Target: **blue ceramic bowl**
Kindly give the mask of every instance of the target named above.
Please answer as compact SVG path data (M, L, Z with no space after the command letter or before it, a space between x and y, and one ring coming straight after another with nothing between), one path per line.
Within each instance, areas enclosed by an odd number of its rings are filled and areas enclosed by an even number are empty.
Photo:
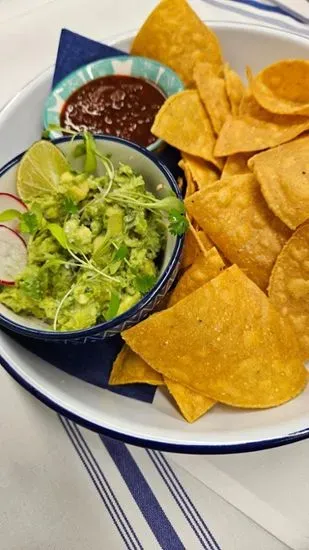
M51 124L60 125L60 116L62 108L65 102L74 91L88 82L97 78L114 74L141 77L152 82L161 89L165 96L168 97L183 90L184 86L182 82L174 71L158 62L147 58L134 56L123 55L122 56L106 58L93 62L81 67L70 74L59 83L56 86L49 95L44 105L43 118L43 122L45 129ZM152 151L158 150L162 145L162 140L158 139L146 148ZM56 138L63 134L55 131L50 133L52 138Z
M136 305L121 315L107 322L102 323L88 329L65 332L52 331L46 324L36 319L16 314L0 303L0 325L23 335L47 341L54 341L82 343L104 339L112 336L136 324L149 315L156 307L169 290L177 274L183 242L183 237L176 237L168 233L168 237L158 281L149 293L144 296ZM176 181L168 169L155 157L145 149L121 138L96 136L97 148L102 152L111 154L115 163L122 162L128 164L137 172L144 176L147 188L160 198L165 198L172 190L180 199L181 197ZM20 154L0 170L0 191L17 194L16 185L16 175L18 166L23 154ZM70 149L75 146L68 137L63 137L54 141L64 153L69 153ZM81 169L81 159L74 159L74 168Z

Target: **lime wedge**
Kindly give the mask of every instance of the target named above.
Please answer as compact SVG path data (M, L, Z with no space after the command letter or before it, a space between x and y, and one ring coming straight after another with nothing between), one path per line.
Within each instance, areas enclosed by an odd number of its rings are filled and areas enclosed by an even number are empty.
M47 193L56 193L61 174L70 169L69 164L60 150L50 142L45 140L41 140L33 144L23 156L19 165L17 176L17 188L20 198L25 201L30 200Z

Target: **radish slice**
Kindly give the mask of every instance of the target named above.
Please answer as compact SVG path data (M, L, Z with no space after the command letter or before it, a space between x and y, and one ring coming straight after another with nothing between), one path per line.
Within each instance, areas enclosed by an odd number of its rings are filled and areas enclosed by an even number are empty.
M15 195L8 193L0 193L0 213L5 210L12 209L17 210L21 213L28 211L27 207L20 198ZM19 220L15 219L13 220L5 222L5 225L15 231L18 230L19 224Z
M0 225L0 284L5 285L14 285L16 276L23 271L27 263L27 249L26 244L20 235L10 228L4 225Z

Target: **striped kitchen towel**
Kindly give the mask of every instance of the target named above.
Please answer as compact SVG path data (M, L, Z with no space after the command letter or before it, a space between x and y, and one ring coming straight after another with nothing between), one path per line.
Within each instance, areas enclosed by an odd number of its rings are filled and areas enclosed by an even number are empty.
M274 1L264 0L202 0L203 4L208 6L208 17L216 20L221 19L227 21L234 21L250 23L267 26L273 26L305 36L309 36L309 27L305 27L309 20L309 3L305 0ZM201 16L206 13L203 8L200 1L195 2L193 0L192 4Z

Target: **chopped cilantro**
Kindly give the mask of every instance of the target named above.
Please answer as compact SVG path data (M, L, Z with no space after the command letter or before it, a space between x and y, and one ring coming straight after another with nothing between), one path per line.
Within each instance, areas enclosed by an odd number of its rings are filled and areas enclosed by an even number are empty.
M151 290L155 284L157 279L155 276L149 275L145 275L143 276L137 276L135 280L135 286L138 291L142 293L140 294L145 294Z
M39 279L36 277L26 277L21 281L20 285L24 293L31 298L35 300L41 300L44 296L44 292L41 286Z
M63 202L63 207L66 213L69 214L75 214L78 212L78 208L77 206L71 198L67 196L65 196Z
M169 212L168 216L169 222L169 229L170 233L176 236L180 236L184 234L188 228L188 221L184 214L175 209L173 209Z
M38 230L39 226L39 222L37 217L35 213L31 211L30 211L23 213L20 218L20 231L23 233L28 233L32 235Z

